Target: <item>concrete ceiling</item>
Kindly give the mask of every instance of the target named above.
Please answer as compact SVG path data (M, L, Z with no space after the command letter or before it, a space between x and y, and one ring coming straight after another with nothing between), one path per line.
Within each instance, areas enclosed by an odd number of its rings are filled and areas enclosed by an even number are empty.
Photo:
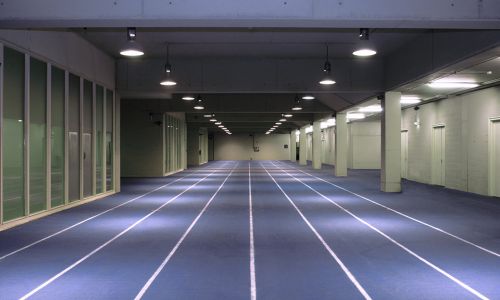
M314 118L351 108L385 91L396 89L407 91L418 87L443 70L475 55L498 45L500 32L485 29L500 29L500 2L493 0L457 0L453 1L413 0L334 1L320 0L255 1L235 0L206 1L202 0L177 1L147 0L95 0L79 1L53 0L49 2L26 0L3 0L0 4L0 27L7 28L62 30L74 31L116 59L116 91L125 99L140 99L137 106L142 110L179 111L187 112L189 121L203 126L191 104L179 99L186 94L201 94L206 102L206 111L221 114L242 131L251 132L269 126L272 119L289 110L295 96L309 93L317 97L282 130L305 124ZM139 59L124 59L117 54L126 40L125 28L130 26L138 27L137 41L143 45L146 55ZM379 51L375 57L359 59L350 55L358 42L357 34L360 27L371 28L371 41ZM159 86L167 43L171 45L171 60L178 85L169 89ZM325 54L325 44L329 45L334 78L338 82L332 88L318 85ZM470 29L482 29L478 33Z
M359 29L258 29L246 28L242 29L192 28L179 29L157 28L137 28L137 41L145 49L145 58L164 58L166 54L166 45L170 44L170 54L173 61L177 58L212 58L229 57L262 58L325 58L325 44L330 46L330 57L335 58L351 58L354 49L359 41ZM370 41L376 48L380 56L388 55L409 41L426 32L426 30L418 29L371 29ZM119 52L126 40L126 29L89 28L89 29L75 29L82 36L113 57L120 58Z

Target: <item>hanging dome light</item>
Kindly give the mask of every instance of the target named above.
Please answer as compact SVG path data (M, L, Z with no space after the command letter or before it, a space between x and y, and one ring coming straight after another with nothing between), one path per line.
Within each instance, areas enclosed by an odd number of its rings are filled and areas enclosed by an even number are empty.
M314 96L310 95L306 95L302 96L302 99L305 100L314 100L315 98Z
M160 84L164 86L174 86L178 83L172 78L172 69L171 65L169 61L169 47L167 44L166 61L164 68L164 77Z
M327 44L326 46L326 60L324 64L323 71L325 73L325 77L319 82L321 85L332 85L336 83L336 82L331 76L331 64L329 60L329 49Z
M182 100L189 101L195 100L195 97L190 95L186 95L182 97Z
M286 118L290 118L293 117L293 114L290 114L289 113L282 115Z
M297 111L302 110L302 106L300 105L300 101L298 97L299 96L296 96L295 101L295 103L293 107L292 108L293 111Z
M198 95L196 102L197 100L197 102L195 106L194 107L195 110L203 110L204 108L202 101L202 99L200 95Z
M356 46L356 48L353 52L352 54L356 56L363 57L372 56L376 54L377 53L374 47L370 41L369 40L369 29L365 28L361 28L360 31L359 36L359 40L360 40Z
M120 51L120 54L124 56L131 57L136 57L144 55L144 51L140 44L139 45L136 41L136 28L134 27L131 27L127 28L127 41Z

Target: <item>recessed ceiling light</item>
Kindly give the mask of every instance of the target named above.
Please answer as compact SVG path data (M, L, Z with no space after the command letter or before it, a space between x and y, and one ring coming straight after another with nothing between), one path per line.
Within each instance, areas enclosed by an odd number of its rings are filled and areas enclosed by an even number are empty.
M383 110L381 106L379 105L369 105L371 106L362 107L358 109L358 111L363 112L381 112Z
M443 89L463 88L474 88L480 85L476 83L466 82L432 82L427 85L432 88Z
M451 89L454 88L473 88L479 86L479 84L474 80L470 78L469 78L450 77L452 78L443 78L431 81L431 82L426 85L430 86L428 87L445 89L449 88Z
M418 96L402 95L401 98L400 103L403 104L416 104L421 102L421 100Z
M361 113L348 113L347 115L347 119L355 120L358 119L363 119L365 118L365 114Z

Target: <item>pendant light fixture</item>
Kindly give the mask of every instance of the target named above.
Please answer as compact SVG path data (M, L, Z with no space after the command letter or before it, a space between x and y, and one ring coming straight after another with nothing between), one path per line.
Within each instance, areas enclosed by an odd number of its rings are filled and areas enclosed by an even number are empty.
M323 71L325 73L325 77L319 82L321 85L332 85L336 83L331 76L331 64L329 60L329 48L327 44L326 47L326 60L324 64Z
M195 97L190 95L186 95L182 97L182 100L189 101L195 100Z
M164 86L174 86L177 84L175 80L172 77L172 69L171 65L169 61L169 46L167 43L166 50L167 48L166 55L166 62L164 68L164 76L160 84Z
M203 110L204 108L202 101L201 95L198 95L197 98L196 103L194 107L195 110Z
M136 41L136 28L134 27L131 27L127 28L127 42L122 48L119 53L124 56L131 57L136 57L144 55L144 53L143 49Z
M283 115L285 118L289 118L293 117L293 115L288 113Z
M367 28L361 28L360 30L359 37L359 41L355 49L352 54L356 56L363 57L372 56L376 54L377 53L374 47L370 41L369 40L369 29Z
M297 95L294 102L294 107L293 105L292 110L297 111L298 111L302 110L302 106L301 106L299 97Z

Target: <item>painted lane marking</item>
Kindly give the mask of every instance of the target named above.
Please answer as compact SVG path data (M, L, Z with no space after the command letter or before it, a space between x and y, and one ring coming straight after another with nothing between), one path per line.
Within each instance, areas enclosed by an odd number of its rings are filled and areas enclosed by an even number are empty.
M63 229L52 234L13 251L2 256L0 256L0 263L4 259L8 257L23 251L54 237L85 223L107 213L108 213L118 208L133 202L144 197L173 184L197 172L204 170L205 169L198 169L184 176L166 184L152 190L146 193L106 210L93 216L83 220Z
M333 204L349 215L368 227L381 235L402 249L416 258L430 267L443 275L479 298L485 300L489 298L482 294L478 291L468 285L442 269L424 258L411 250L380 230L356 215L328 197L317 191L313 188L299 179L294 176L290 174L285 170L280 170L289 176L300 182L307 187L316 193L320 196Z
M251 300L256 300L257 296L256 283L255 260L254 234L253 217L253 212L252 185L251 168L250 161L248 165L249 187L249 225L250 231L249 233L250 245L250 290Z
M470 245L490 254L495 256L500 257L500 253L490 250L458 236L444 230L438 227L432 225L420 220L405 214L366 197L358 194L331 182L291 166L294 169L312 177L331 185L367 201L371 202L371 203L390 211L395 213L401 216L428 227L449 236L469 245Z
M125 234L136 226L141 223L152 215L157 212L170 203L188 191L207 178L216 172L214 171L190 186L183 191L172 198L151 212L134 223L130 226L119 233L109 240L102 244L98 247L62 271L52 277L22 297L21 296L20 300L24 300L29 298L47 286L51 283L71 270L110 244L117 239Z
M187 229L167 256L141 289L134 299L137 300L141 299L162 271L181 245L182 243L191 231L201 217L207 209L224 185L233 172L237 165L237 163L227 176L222 183L203 208Z
M323 245L329 253L334 259L344 272L349 279L362 295L366 299L372 299L355 277L341 260L325 241L323 238L309 221L291 199L265 167L261 164L264 169L274 182L280 190L285 196L295 209L304 221L313 232Z

